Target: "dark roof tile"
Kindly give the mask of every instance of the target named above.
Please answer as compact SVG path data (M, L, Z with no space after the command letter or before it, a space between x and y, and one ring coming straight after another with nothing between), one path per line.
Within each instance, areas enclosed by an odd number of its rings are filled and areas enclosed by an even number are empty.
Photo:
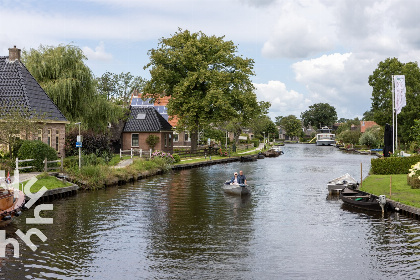
M124 132L150 132L171 131L173 127L158 113L154 107L130 107L130 116L126 123L124 127ZM140 114L145 114L144 119L139 119L136 117Z
M33 116L38 115L48 120L59 121L67 121L67 120L57 107L22 63L18 59L11 63L6 55L0 58L0 106L4 112L16 108L24 108L30 111Z

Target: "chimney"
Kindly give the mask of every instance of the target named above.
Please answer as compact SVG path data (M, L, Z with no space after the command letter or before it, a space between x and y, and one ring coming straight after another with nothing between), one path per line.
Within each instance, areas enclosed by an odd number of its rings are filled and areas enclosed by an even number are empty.
M16 46L13 47L15 48L9 48L9 61L15 61L16 59L20 61L21 49L16 48Z

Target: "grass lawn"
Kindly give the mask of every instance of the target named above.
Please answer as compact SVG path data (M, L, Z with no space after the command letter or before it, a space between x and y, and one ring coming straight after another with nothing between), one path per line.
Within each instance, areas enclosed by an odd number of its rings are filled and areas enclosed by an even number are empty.
M32 193L36 193L38 191L44 186L48 189L53 189L66 187L74 185L68 182L64 182L60 180L55 177L51 176L46 177L43 175L32 185L31 190ZM23 183L25 187L28 181L24 181Z
M420 189L412 189L407 183L407 174L394 174L392 175L369 175L363 182L361 191L362 190L376 195L380 195L384 194L388 198L401 203L412 206L420 208ZM390 197L390 176L392 176L392 192Z
M208 158L201 157L181 158L181 162L177 163L174 164L176 165L183 164L200 162L205 161L210 161L209 156L206 157ZM254 150L255 148L253 149L245 150L241 150L236 153L231 153L231 157L236 157L252 155L257 154L260 152L268 150ZM211 158L213 160L223 159L229 157L225 157L216 155L212 155ZM243 154L239 154L247 151L252 151L247 153Z

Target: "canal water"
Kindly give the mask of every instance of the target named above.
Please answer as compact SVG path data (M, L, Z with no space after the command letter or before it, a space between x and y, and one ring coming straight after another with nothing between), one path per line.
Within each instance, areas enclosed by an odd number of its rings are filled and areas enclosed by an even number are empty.
M277 158L267 158L256 162L223 164L165 174L124 186L80 193L73 197L55 201L53 211L43 211L45 217L53 217L53 224L37 225L26 224L26 219L34 216L30 209L6 228L7 237L20 240L20 257L14 259L12 247L7 247L6 256L0 260L0 279L420 279L420 222L398 214L374 215L345 208L336 197L328 197L326 182L347 172L360 181L362 162L364 178L369 172L371 156L344 153L333 147L320 147L296 144L283 147L285 154ZM238 170L243 170L252 189L252 195L247 198L227 196L221 190L222 183ZM34 235L30 238L38 247L34 252L15 235L18 229L25 233L32 228L38 228L48 238L44 242Z

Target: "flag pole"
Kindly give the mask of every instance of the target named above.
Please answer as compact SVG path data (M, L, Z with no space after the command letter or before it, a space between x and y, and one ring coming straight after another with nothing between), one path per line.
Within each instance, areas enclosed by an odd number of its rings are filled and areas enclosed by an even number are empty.
M395 112L394 105L394 89L395 91L394 84L394 75L392 75L392 152L394 155L395 140L394 121L394 110Z

